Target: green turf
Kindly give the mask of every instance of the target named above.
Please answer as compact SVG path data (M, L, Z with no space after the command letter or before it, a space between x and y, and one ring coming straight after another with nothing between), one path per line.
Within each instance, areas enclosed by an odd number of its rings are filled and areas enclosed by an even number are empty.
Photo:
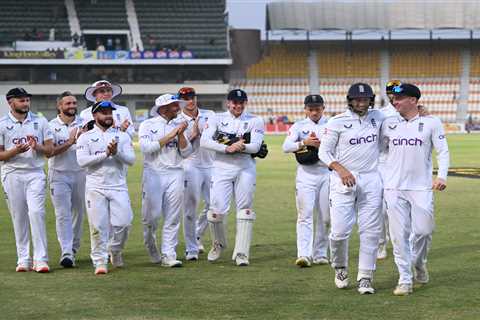
M377 295L360 296L354 288L339 290L334 287L332 270L327 266L317 266L307 269L299 269L293 265L296 254L295 231L296 214L294 200L295 163L291 155L281 154L280 147L283 136L267 137L270 150L268 159L259 161L257 190L255 205L257 215L250 267L244 268L234 267L229 259L231 246L220 263L208 264L203 255L198 263L187 263L180 269L166 269L150 264L142 243L140 211L141 162L140 158L129 174L130 193L135 215L133 229L125 252L126 268L101 277L95 277L89 259L89 239L85 230L78 269L68 270L58 268L59 250L54 228L54 215L49 202L47 207L49 250L53 272L49 274L15 273L15 246L11 222L4 200L0 205L0 319L251 319L480 319L479 269L480 241L478 223L480 180L450 177L447 192L436 194L436 216L437 227L430 256L431 283L408 297L394 297L391 292L398 278L391 254L387 260L379 263L375 281ZM479 166L480 135L455 135L449 137L453 166ZM358 255L358 238L356 234L351 241L351 273L355 274ZM233 241L233 215L230 215L230 245ZM183 258L183 239L177 251Z

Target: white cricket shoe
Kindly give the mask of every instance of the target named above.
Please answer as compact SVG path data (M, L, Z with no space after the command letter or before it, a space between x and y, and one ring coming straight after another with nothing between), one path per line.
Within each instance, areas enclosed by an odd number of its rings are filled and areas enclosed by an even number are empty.
M100 264L95 267L95 272L94 270L95 275L103 275L108 273L108 269L106 264Z
M346 268L335 268L335 284L337 288L342 289L347 288L349 284L348 273Z
M124 267L124 263L122 253L121 251L113 252L114 251L110 252L110 261L113 267L117 268L121 268Z
M50 271L50 269L47 262L43 261L35 261L34 263L33 270L38 273L49 273Z
M199 254L201 254L205 252L205 248L200 239L197 239L197 243L198 249Z
M16 267L16 272L27 272L32 271L32 268L30 264L28 263L19 263Z
M215 242L212 247L208 254L208 258L207 256L208 261L213 262L219 259L223 251L223 249L222 245L217 242Z
M327 257L321 256L323 257L318 257L313 259L313 264L320 265L325 265L329 264L329 259Z
M241 253L238 253L235 258L235 262L237 266L247 266L249 265L249 261L246 255Z
M414 279L415 283L422 285L427 284L429 281L429 274L427 269L426 264L425 264L420 267L415 266L414 271Z
M186 252L186 260L189 261L195 261L199 260L199 258L198 253L194 252Z
M310 267L312 263L310 258L308 257L300 257L296 259L295 264L301 268Z
M378 260L382 260L386 259L388 254L387 251L387 244L383 244L379 246L377 253L377 258Z
M172 257L164 256L162 258L161 266L164 267L170 268L177 267L181 267L182 265L182 261L180 261Z
M375 292L375 291L372 285L372 280L369 278L363 278L358 281L358 292L361 294L374 294Z
M411 284L401 283L402 284L398 284L394 290L393 293L395 296L405 296L410 294L413 293L413 289Z

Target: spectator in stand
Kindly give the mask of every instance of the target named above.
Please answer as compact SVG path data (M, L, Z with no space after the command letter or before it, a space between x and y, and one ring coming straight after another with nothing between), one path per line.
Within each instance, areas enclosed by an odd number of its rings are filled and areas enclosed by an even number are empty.
M98 39L97 42L97 46L96 50L102 52L106 51L105 47L102 42L101 43Z
M110 51L114 49L113 40L110 36L109 38L107 38L106 46L106 50Z
M121 39L118 37L116 37L115 40L115 50L120 50L124 49L122 47Z
M76 33L75 33L72 35L73 47L78 47L80 45L79 40L79 35Z

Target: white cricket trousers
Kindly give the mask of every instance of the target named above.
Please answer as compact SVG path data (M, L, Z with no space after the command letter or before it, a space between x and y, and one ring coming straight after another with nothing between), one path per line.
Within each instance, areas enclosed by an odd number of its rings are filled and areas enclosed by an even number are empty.
M330 197L331 231L330 235L331 259L333 267L348 267L348 243L352 230L357 218L356 213L358 213L358 229L360 241L359 258L359 262L358 266L359 270L358 278L367 277L371 277L376 267L376 259L381 226L383 220L381 216L382 195L383 185L379 174L376 170L371 172L360 174L354 174L356 180L356 184L353 190L348 190L342 183L340 178L335 174L331 174L330 183Z
M319 258L328 256L328 225L330 220L329 205L329 170L326 168L316 168L315 172L298 165L296 179L296 198L297 214L298 214L296 227L297 237L297 257L308 257Z
M37 262L41 261L48 262L47 238L45 220L46 175L42 169L23 169L14 171L4 174L2 171L2 182L8 207L12 218L15 236L17 253L17 264L32 264L32 260L30 256L30 231L33 244L33 261Z
M384 222L381 226L381 230L379 242L379 245L387 245L390 240L389 233L389 228L388 219L387 208L385 198L383 198L381 212ZM385 176L385 165L379 163L378 168L378 169L383 181Z
M413 276L412 271L412 267L421 267L427 263L427 254L430 247L434 228L433 191L413 191L385 190L385 198L387 202L387 210L390 222L389 226L393 245L393 250L395 261L400 275L399 279L399 283L411 284Z
M158 254L156 235L160 218L163 217L162 239L161 246L161 253L173 259L176 259L176 247L178 243L178 236L180 224L181 212L183 208L184 192L184 173L182 168L165 171L158 171L150 169L144 169L143 180L142 219L144 230L144 243L151 257L155 258Z
M79 251L81 241L81 237L83 229L82 227L85 210L85 173L83 170L77 171L61 171L50 169L48 175L52 203L55 211L57 238L61 248L62 256L66 254L71 255L75 252Z
M212 209L213 213L227 215L229 210L231 198L233 194L236 204L236 209L237 213L243 209L252 209L253 201L256 185L256 169L255 165L253 165L245 168L226 169L214 167L212 171L212 183L210 192L211 200L211 207Z
M197 240L200 240L204 233L208 224L207 215L210 205L210 194L211 172L211 168L202 168L189 165L184 165L185 181L184 212L184 217L183 221L184 225L184 232L186 247L186 251L192 253L198 253L199 250ZM196 212L201 198L203 198L205 205L198 218Z
M91 258L94 266L96 266L108 263L108 256L109 252L118 252L122 251L126 243L133 216L128 190L119 190L92 188L86 187L86 206L90 229L91 249Z

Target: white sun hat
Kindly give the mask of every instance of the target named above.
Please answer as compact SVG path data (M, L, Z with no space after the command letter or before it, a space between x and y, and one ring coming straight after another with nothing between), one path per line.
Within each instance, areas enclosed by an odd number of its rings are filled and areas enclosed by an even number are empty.
M85 93L85 97L88 101L95 102L96 100L94 94L94 93L97 89L104 88L111 88L112 90L112 98L121 94L122 90L121 86L117 85L118 84L113 84L106 80L99 80L94 83L89 87L86 89Z
M179 103L179 106L182 107L186 104L186 101L178 99L179 98L175 95L169 94L163 94L155 99L155 105L151 108L150 112L150 116L154 117L159 115L158 112L159 108L176 102Z

